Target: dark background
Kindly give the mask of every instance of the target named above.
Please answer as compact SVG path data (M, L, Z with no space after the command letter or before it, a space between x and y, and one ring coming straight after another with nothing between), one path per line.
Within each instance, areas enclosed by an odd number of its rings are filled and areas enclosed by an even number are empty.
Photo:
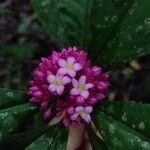
M41 57L46 57L51 54L51 50L58 50L57 46L46 33L40 25L34 13L29 0L19 1L21 0L0 0L0 87L11 88L11 89L27 91L32 75L33 71L38 64ZM119 99L120 100L128 100L137 101L150 102L150 92L149 88L150 84L150 54L137 60L132 61L127 64L123 64L118 67L114 71L110 71L111 76L110 81L111 81L111 85L110 89L108 93L108 99L111 100Z

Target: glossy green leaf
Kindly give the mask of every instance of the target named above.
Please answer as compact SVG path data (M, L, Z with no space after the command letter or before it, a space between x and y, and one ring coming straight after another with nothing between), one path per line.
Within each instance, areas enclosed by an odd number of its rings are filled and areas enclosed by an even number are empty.
M115 65L119 62L124 61L124 62L129 60L134 59L137 57L145 55L150 53L150 41L149 43L150 35L150 17L149 19L150 14L149 10L150 2L149 0L143 0L145 1L138 0L134 0L127 14L122 21L114 36L109 41L104 48L102 55L100 55L95 62L107 65L108 62L111 65Z
M61 47L72 45L76 44L75 45L83 47L84 36L85 32L84 30L86 25L87 17L87 13L89 5L89 4L91 0L71 0L73 1L65 0L32 0L32 3L37 15L43 26L54 41Z
M1 146L3 150L13 149L16 150L21 150L23 149L39 137L43 134L49 131L50 130L49 127L44 127L40 128L29 131L17 134L12 135L8 137L3 138L1 142L0 143Z
M53 130L51 130L47 133L43 135L30 145L24 150L42 150L40 149L45 150L66 150L67 140L68 136L68 132L67 130L62 128L63 127L55 127L51 128Z
M94 62L96 58L101 61L96 61L101 65L102 65L101 58L103 51L105 51L105 47L109 40L114 36L116 31L117 31L123 19L127 14L128 12L128 10L131 6L134 0L120 0L114 1L116 0L93 0L92 2L93 6L91 6L91 28L89 32L89 35L87 35L90 39L89 38L88 48L89 56L91 56L94 60ZM116 3L116 2L120 2L121 3ZM109 63L109 58L108 61Z
M63 150L66 150L67 148L68 132L69 133L68 129L65 129L63 126L62 129L59 134L58 141L56 146L56 150L61 150L59 149ZM57 138L54 139L57 140ZM53 143L50 144L53 145ZM55 150L55 146L54 149ZM51 149L51 146L50 147Z
M98 105L97 108L98 109L113 117L115 119L119 121L120 121L128 126L133 129L147 137L150 138L150 104L146 104L131 102L119 102L115 101L113 102L104 102Z
M144 137L140 134L131 129L119 122L114 120L110 117L109 117L103 113L99 111L96 111L93 115L93 120L98 130L101 134L104 139L104 140L107 144L111 150L146 150L150 149L150 143L149 139L148 139Z
M37 129L46 125L47 122L46 121L43 116L43 113L41 112L39 112L33 116L33 126L36 130Z
M0 88L0 109L3 109L8 107L17 105L22 104L26 102L27 102L28 98L28 97L27 93L19 91L12 90L8 89Z
M37 112L37 107L29 103L25 104L16 106L6 109L1 110L0 113L0 140L1 138L16 132L16 131L20 129L21 125L25 119L26 119Z
M81 0L83 1L75 0L70 1L68 0L32 0L32 3L38 18L41 22L50 35L53 40L61 47L75 45L87 50L88 50L90 56L95 62L104 66L111 66L118 62L124 61L136 58L137 56L141 56L150 53L149 47L150 49L149 40L150 36L149 15L149 9L150 1L148 0L143 1L139 0L104 0L106 1L98 0Z

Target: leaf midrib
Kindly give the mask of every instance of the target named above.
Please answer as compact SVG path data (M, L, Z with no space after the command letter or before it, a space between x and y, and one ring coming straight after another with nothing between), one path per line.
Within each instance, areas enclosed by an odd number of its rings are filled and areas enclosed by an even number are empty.
M87 5L87 10L85 16L85 23L84 27L85 31L84 29L83 39L83 43L82 47L85 49L87 49L87 43L86 45L88 38L89 38L87 32L88 34L89 29L91 26L91 17L90 19L91 15L91 8L93 0L89 0L88 5L87 3L88 7Z

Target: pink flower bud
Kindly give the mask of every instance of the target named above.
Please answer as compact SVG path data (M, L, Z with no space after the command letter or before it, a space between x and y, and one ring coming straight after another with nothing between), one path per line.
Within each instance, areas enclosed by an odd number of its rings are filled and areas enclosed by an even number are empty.
M89 101L90 104L95 104L98 100L95 98L90 98Z
M51 113L51 109L47 109L44 113L44 119L48 119L50 117Z
M75 112L74 107L70 107L67 109L67 113L71 115Z
M85 100L82 96L78 96L77 99L77 104L79 104L79 105L84 103L85 101Z
M103 90L107 89L108 85L106 82L102 82L102 81L98 83L98 89Z
M92 70L94 74L95 75L99 75L101 72L101 68L96 66L95 65L92 69Z
M36 71L35 73L38 77L39 78L43 78L44 76L44 74L40 71Z
M47 108L49 103L47 102L49 101L45 101L41 103L41 105L40 109L43 111Z
M40 101L34 97L33 96L30 100L30 102L34 103L38 103Z
M41 98L43 95L44 94L40 91L38 91L34 93L34 96L37 98Z
M29 89L33 92L34 92L40 89L36 86L33 86Z
M105 95L104 95L100 93L96 95L96 97L99 101L105 98Z
M68 127L69 125L69 119L65 117L63 120L63 123L65 127Z

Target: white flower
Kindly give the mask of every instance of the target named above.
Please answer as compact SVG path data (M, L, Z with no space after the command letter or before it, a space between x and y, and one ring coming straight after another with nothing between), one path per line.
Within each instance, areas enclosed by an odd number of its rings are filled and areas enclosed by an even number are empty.
M79 116L83 119L85 120L83 121L87 121L85 122L90 123L91 122L91 118L90 114L93 110L92 106L82 107L84 106L79 106L75 108L75 112L72 116L71 114L71 120L75 121Z
M58 65L62 68L59 69L57 73L63 75L67 74L72 77L75 77L77 71L81 70L82 68L82 67L79 63L75 63L75 58L73 57L68 57L67 60L61 59L58 60Z
M71 80L69 77L65 76L61 77L63 76L48 75L47 79L50 84L48 88L50 92L57 92L60 96L63 92L65 87L64 86L72 81Z
M72 95L76 95L81 96L86 99L89 97L89 93L88 89L92 88L94 85L90 83L86 83L86 75L85 77L84 75L80 77L79 81L78 81L75 79L72 80L73 89L71 89L70 94Z

